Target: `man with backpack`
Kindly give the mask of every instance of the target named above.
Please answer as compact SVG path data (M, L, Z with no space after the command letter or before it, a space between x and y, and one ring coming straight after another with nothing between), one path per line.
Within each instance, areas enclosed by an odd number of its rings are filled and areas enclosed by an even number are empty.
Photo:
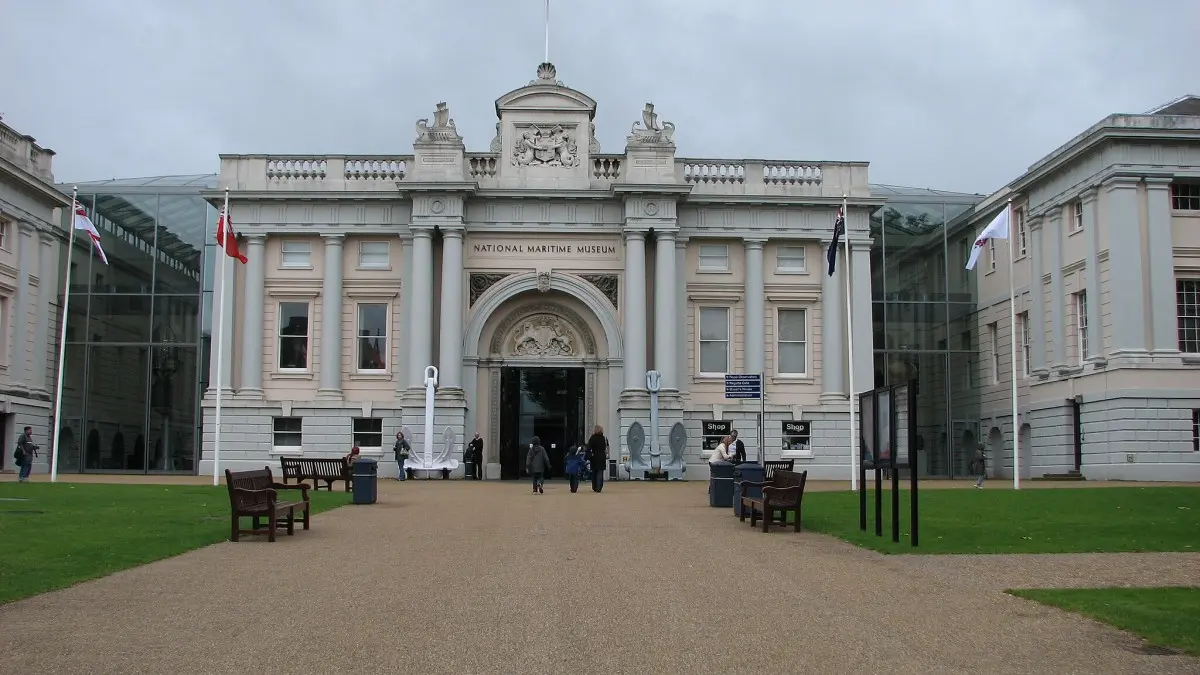
M31 473L34 460L37 457L39 446L33 443L32 434L32 427L25 426L22 433L18 438L14 452L14 459L17 465L20 469L19 474L18 481L23 482L29 479Z

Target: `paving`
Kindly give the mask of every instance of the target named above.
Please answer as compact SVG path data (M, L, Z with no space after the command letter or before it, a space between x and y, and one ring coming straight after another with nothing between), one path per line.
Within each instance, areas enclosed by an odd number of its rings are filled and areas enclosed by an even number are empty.
M346 507L315 516L313 530L269 544L261 536L225 543L0 607L0 673L316 673L820 673L1200 673L1200 658L1138 653L1139 639L1110 627L1001 593L1009 581L1059 582L1085 574L1119 584L1154 581L1161 572L1170 583L1199 585L1200 556L882 556L815 533L761 533L722 510L708 507L703 483L651 484L609 483L601 495L552 482L544 495L531 495L524 483L437 481L382 482L378 504Z

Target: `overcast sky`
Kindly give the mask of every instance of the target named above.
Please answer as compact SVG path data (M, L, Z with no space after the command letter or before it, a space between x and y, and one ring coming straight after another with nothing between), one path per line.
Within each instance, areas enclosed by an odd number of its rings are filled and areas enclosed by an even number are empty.
M604 152L623 152L625 136L647 100L654 102L661 119L675 122L679 157L869 160L872 182L987 193L1010 181L1036 160L1111 112L1143 112L1186 93L1200 94L1200 0L839 0L552 0L550 54L560 80L598 100L597 131ZM5 64L0 110L6 122L56 151L55 176L62 181L217 172L219 153L412 153L413 124L445 100L470 151L486 151L495 129L495 98L532 80L543 55L543 0L0 0L0 58Z

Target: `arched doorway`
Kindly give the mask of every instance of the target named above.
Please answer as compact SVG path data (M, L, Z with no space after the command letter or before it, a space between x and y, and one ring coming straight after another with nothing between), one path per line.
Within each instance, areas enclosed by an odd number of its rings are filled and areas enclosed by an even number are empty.
M479 298L468 322L464 352L469 401L468 435L478 430L485 439L486 478L516 478L523 474L525 450L535 434L551 456L554 474L560 472L565 451L596 424L608 427L616 412L614 386L620 387L619 348L615 311L612 302L586 281L568 274L531 274L506 278Z
M1012 463L1010 458L1006 461L1008 454L1005 447L1005 443L1002 431L997 427L992 427L989 432L987 439L987 465L992 468L994 476L1003 476L1006 472L1004 468L1007 466L1007 473L1011 476Z
M1021 425L1020 434L1020 475L1021 479L1029 479L1032 475L1032 460L1033 454L1031 444L1031 429L1030 424L1026 423Z

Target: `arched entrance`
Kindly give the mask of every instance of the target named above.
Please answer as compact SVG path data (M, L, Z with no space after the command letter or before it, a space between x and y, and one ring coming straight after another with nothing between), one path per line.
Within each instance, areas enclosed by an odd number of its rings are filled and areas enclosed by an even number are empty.
M563 453L597 423L607 427L615 413L616 396L611 389L620 385L619 341L615 346L610 338L616 331L615 307L590 284L568 274L554 274L549 282L532 273L505 280L479 298L468 323L465 348L467 386L474 389L468 424L483 435L488 478L518 478L523 474L525 449L536 434L551 456L555 474L561 471Z

